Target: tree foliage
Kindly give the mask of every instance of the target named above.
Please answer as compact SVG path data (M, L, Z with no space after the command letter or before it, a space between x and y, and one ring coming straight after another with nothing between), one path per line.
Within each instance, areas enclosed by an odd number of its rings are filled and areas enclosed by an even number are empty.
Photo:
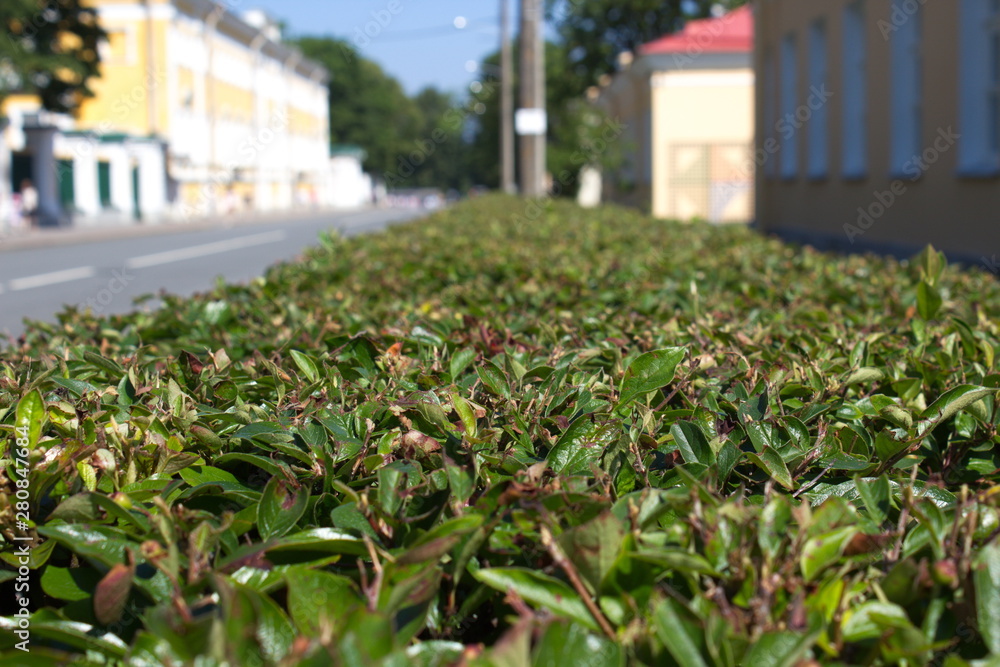
M0 99L16 91L37 94L45 108L60 112L72 112L84 98L93 95L88 83L99 74L99 43L106 35L98 24L96 10L84 6L82 0L4 0L0 5L0 24L3 28L4 39L0 39Z
M585 86L596 84L601 75L614 72L617 55L625 51L634 51L640 46L679 29L687 19L709 16L715 7L729 9L745 4L745 0L547 0L548 18L554 22L563 43L569 53L569 60L574 74L585 81Z
M385 72L379 64L361 56L349 42L330 37L302 37L295 42L306 56L322 64L330 73L330 123L331 141L335 144L353 144L363 147L367 154L365 169L399 187L460 187L467 170L462 163L463 148L460 128L444 122L444 116L458 104L450 95L432 88L426 89L414 97L409 97L398 80ZM435 132L439 127L447 136Z
M570 50L562 43L548 42L546 46L545 66L546 70L546 102L549 118L547 169L553 178L553 189L556 194L573 194L577 188L577 180L581 167L590 164L609 164L617 160L617 151L606 138L616 131L612 123L584 100L581 91L586 89L586 79L572 67ZM472 163L477 182L493 187L499 185L500 108L501 104L499 54L495 53L485 58L480 68L486 74L484 90L476 99L485 106L484 112L478 119L472 150ZM518 79L515 71L513 84L516 95Z

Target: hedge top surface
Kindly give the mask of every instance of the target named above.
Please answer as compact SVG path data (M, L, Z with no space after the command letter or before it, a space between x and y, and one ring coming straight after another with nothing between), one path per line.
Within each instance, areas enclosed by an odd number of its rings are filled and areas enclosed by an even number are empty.
M26 661L17 633L18 594L26 594L32 664L427 665L593 665L1000 664L1000 569L997 428L999 286L984 272L958 272L931 249L911 261L829 256L779 243L742 228L664 223L615 207L586 212L565 203L545 203L537 213L517 199L490 196L369 238L325 237L298 262L270 269L265 278L185 299L170 297L158 311L103 319L68 310L57 325L38 324L0 359L0 426L8 443L0 477L0 627L0 661ZM19 591L19 537L31 538L26 591Z

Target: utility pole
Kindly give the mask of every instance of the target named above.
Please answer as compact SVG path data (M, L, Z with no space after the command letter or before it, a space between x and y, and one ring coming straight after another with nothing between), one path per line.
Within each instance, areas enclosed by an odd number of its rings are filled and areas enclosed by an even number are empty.
M514 76L513 51L511 40L510 11L510 0L500 0L501 30L501 85L502 97L501 120L501 186L504 192L511 194L516 193L515 172L514 106L513 83Z
M543 21L543 0L521 0L521 31L520 36L521 64L520 73L521 107L517 113L516 120L517 131L520 136L521 193L529 197L539 197L545 194L544 180L545 176L547 119L545 108L545 85Z

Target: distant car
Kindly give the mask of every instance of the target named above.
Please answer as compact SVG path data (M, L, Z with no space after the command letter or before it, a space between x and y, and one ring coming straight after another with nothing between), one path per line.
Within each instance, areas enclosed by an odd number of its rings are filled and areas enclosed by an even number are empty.
M423 197L422 204L423 208L430 210L435 210L444 206L444 202L441 196L437 194L431 194Z

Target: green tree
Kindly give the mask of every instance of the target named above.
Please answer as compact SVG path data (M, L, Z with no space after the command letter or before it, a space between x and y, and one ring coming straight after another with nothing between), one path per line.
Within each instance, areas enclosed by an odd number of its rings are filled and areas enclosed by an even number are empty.
M640 46L679 29L687 19L709 16L715 6L726 10L745 4L747 0L546 0L549 19L554 22L563 44L569 54L569 67L584 84L581 95L586 87L597 83L601 75L615 71L617 55L625 51L634 51Z
M461 102L452 95L430 87L422 90L413 100L421 116L421 127L418 138L410 152L411 161L415 153L423 158L423 164L417 166L411 182L418 187L439 187L449 189L465 190L473 184L469 167L469 148L465 133L466 126L464 110Z
M389 75L376 63L362 56L346 41L330 37L302 37L294 41L305 55L326 67L330 73L330 127L332 144L356 144L366 150L365 169L396 187L421 187L466 188L471 181L467 164L468 158L460 102L447 94L430 87L410 98L396 79Z
M582 93L587 87L585 78L572 68L570 50L564 44L548 42L546 46L546 105L549 116L547 169L554 179L554 190L557 194L570 195L576 193L578 173L587 164L612 165L618 158L618 142L609 141L604 137L616 131L612 123L584 100ZM499 187L500 114L499 54L495 53L485 58L480 68L485 73L483 90L475 99L486 107L476 122L475 135L470 152L470 166L476 182L491 187ZM517 91L517 77L515 72L513 86Z
M0 24L3 28L3 37L0 41L0 100L11 93L20 92L37 94L45 108L60 112L73 112L84 98L92 96L88 83L99 74L99 42L107 36L99 25L95 9L83 7L83 0L1 0L0 5Z
M371 172L380 174L397 168L400 152L405 144L416 140L421 128L420 110L407 95L398 81L386 73L378 64L359 55L349 42L329 37L302 37L295 42L306 56L324 66L331 74L329 89L331 142L335 144L354 144L363 147L368 155L364 167Z

